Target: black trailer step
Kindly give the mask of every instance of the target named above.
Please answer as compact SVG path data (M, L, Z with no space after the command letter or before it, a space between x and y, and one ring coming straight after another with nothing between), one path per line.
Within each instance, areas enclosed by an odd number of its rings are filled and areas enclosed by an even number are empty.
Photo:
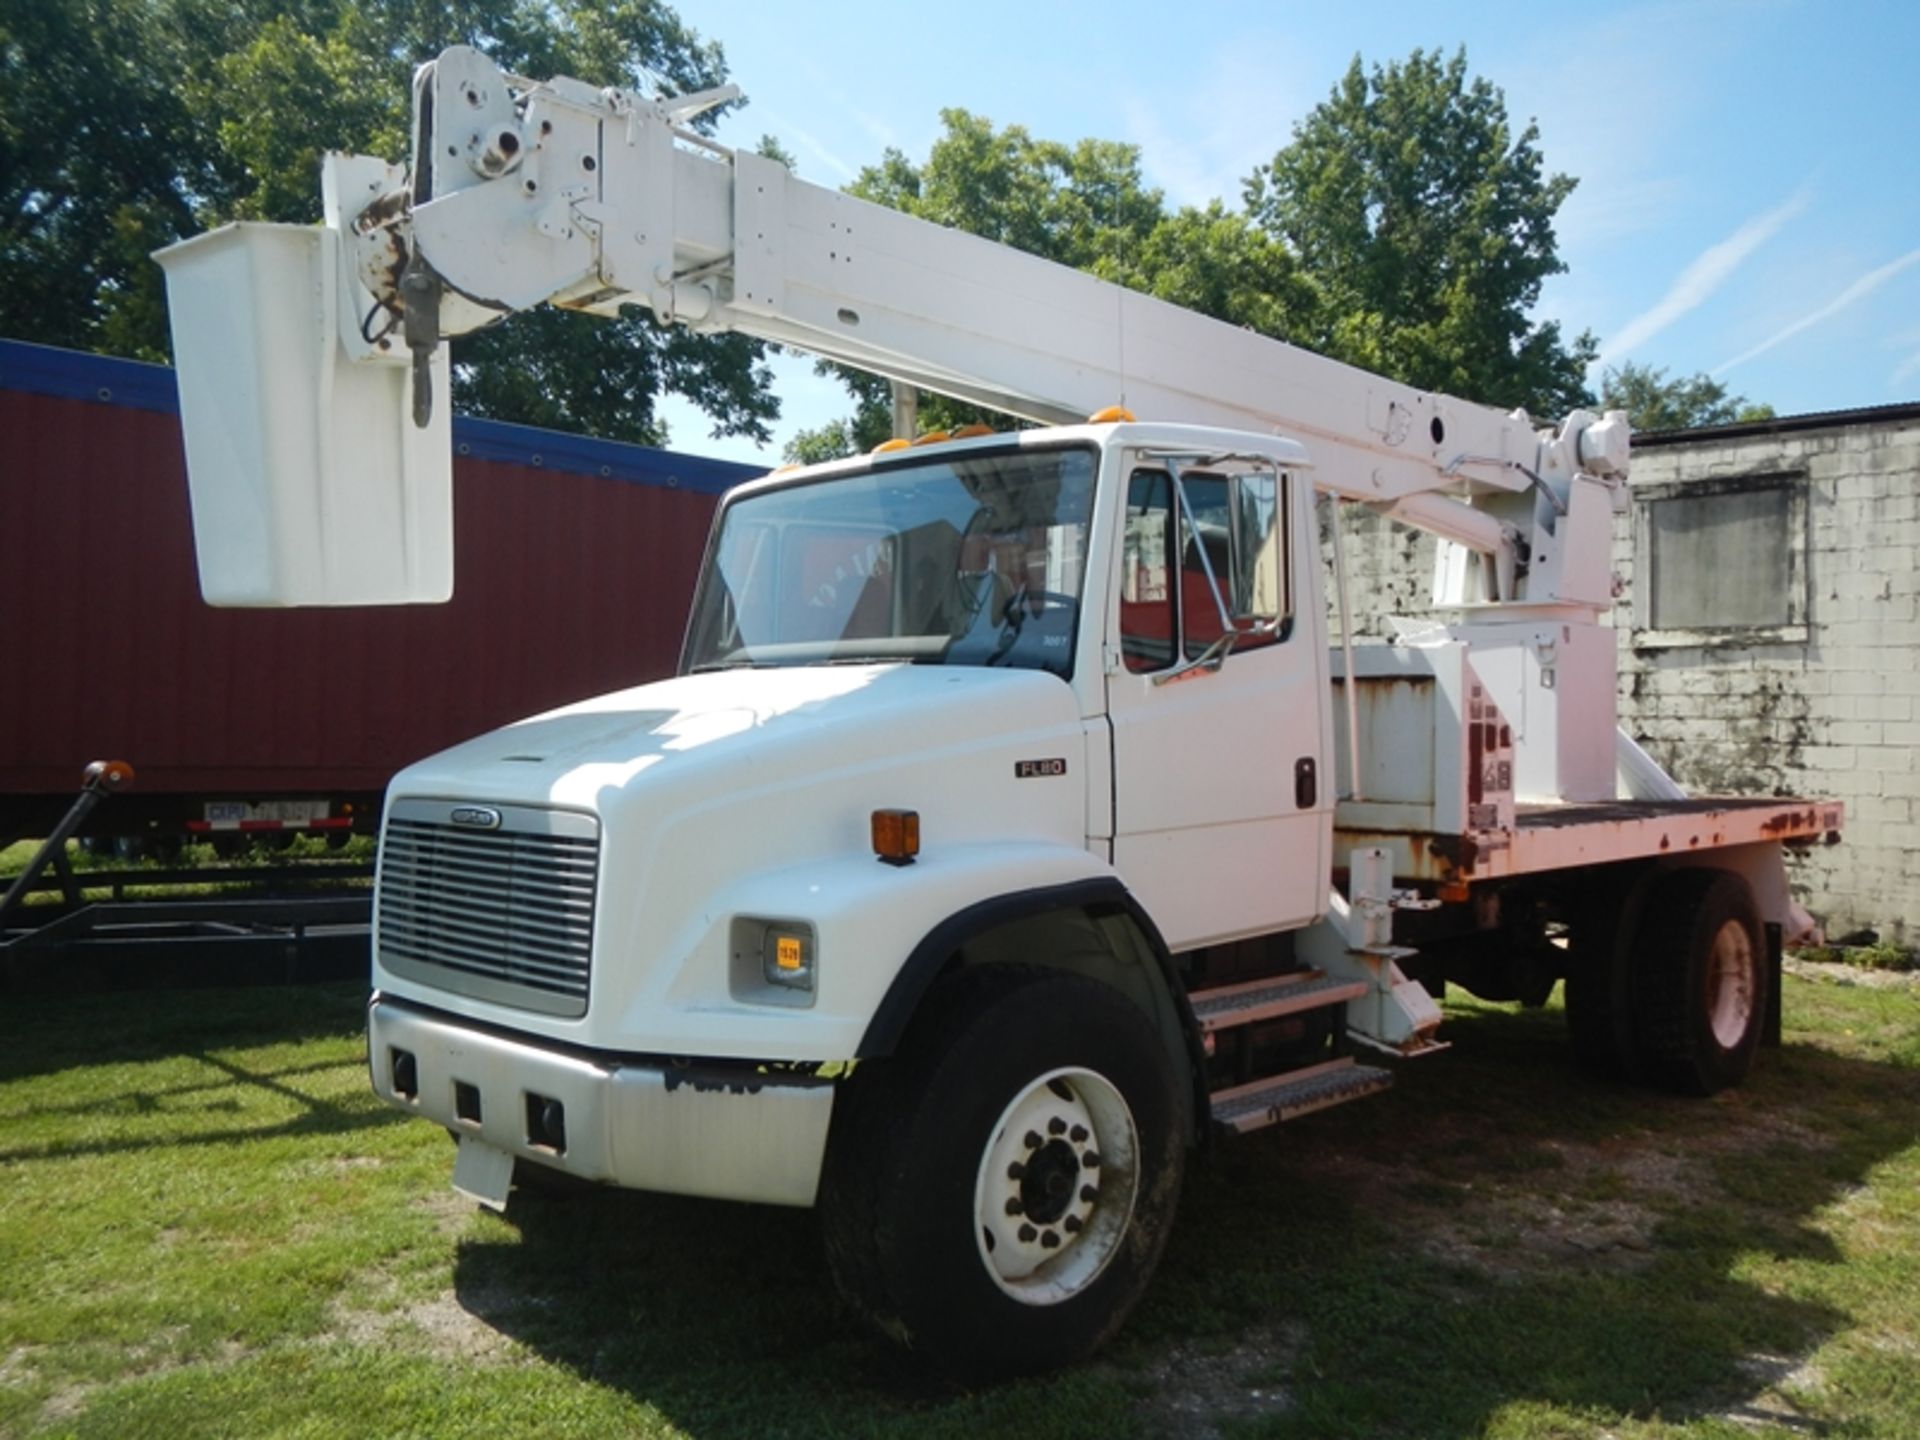
M1203 1034L1277 1017L1344 1003L1366 993L1368 983L1327 976L1321 971L1302 971L1294 974L1193 992L1189 999Z
M1212 1115L1215 1123L1236 1132L1245 1133L1378 1092L1392 1085L1394 1077L1389 1070L1356 1064L1351 1057L1342 1057L1316 1066L1216 1092L1212 1098Z

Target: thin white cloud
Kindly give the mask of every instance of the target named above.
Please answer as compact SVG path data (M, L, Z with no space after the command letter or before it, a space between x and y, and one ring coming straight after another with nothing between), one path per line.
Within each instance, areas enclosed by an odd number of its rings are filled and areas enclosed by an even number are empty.
M799 158L810 155L821 162L843 181L851 181L859 171L808 131L796 125L780 112L770 108L761 112L772 125L776 136L789 137L799 146L802 154Z
M801 64L808 81L809 92L815 100L825 100L838 108L862 130L873 144L882 150L901 148L897 134L884 120L856 104L843 88L834 83L818 63L810 58L802 57Z
M1213 198L1222 198L1219 172L1207 164L1195 147L1168 131L1157 114L1136 96L1129 94L1123 104L1129 138L1141 150L1143 165L1178 205L1203 206ZM1238 200L1237 183L1233 200Z
M1205 87L1126 95L1122 105L1125 138L1140 148L1142 168L1149 182L1163 190L1173 205L1201 207L1218 198L1231 210L1240 206L1245 178L1289 141L1296 122L1327 93L1328 78L1308 69L1305 58L1290 54L1278 39L1260 30L1231 36L1211 48L1202 67L1209 79Z
M1716 367L1713 373L1719 375L1774 348L1790 338L1816 325L1868 295L1902 271L1920 262L1920 249L1916 249L1858 278L1832 301L1795 321L1759 344ZM1897 371L1895 380L1897 384L1901 373Z
M1629 321L1607 345L1598 363L1603 366L1622 358L1708 299L1752 254L1806 207L1811 196L1805 186L1781 205L1744 223L1731 235L1701 252L1681 273L1663 297L1655 305Z
M1563 259L1578 251L1598 248L1614 241L1655 230L1672 216L1684 193L1684 185L1677 177L1621 178L1616 166L1604 171L1568 167L1566 171L1578 177L1578 186L1554 218L1555 238ZM1557 156L1548 156L1551 170L1561 170Z
M1920 373L1920 350L1916 350L1894 370L1889 380L1889 389L1898 390L1911 378Z
M1679 78L1691 58L1669 50L1672 29L1649 26L1644 9L1603 16L1588 6L1578 47L1567 47L1561 34L1549 25L1521 45L1491 71L1506 78L1507 109L1517 131L1526 119L1537 122L1546 173L1572 175L1579 183L1553 221L1560 253L1578 268L1587 254L1624 238L1653 231L1670 222L1683 193L1672 136L1687 129L1699 101L1694 88ZM1646 44L1648 34L1663 35L1660 47ZM1604 87L1591 83L1595 72L1608 75ZM1476 51L1471 57L1485 67L1488 56Z

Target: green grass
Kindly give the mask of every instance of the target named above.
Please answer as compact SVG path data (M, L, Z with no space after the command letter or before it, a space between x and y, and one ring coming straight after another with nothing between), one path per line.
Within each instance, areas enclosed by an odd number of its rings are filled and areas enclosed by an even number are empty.
M1811 962L1844 964L1868 970L1912 971L1920 968L1920 952L1901 944L1887 942L1861 946L1831 945L1804 948L1794 952L1797 959Z
M1452 1005L1452 1051L1416 1063L1388 1095L1221 1148L1193 1171L1160 1279L1128 1329L1100 1361L1068 1374L968 1394L933 1379L860 1332L831 1292L811 1214L594 1191L518 1194L506 1220L473 1210L446 1190L452 1150L441 1131L385 1111L366 1090L359 991L345 987L10 1000L0 1020L0 1434L105 1435L983 1436L1291 1436L1714 1437L1774 1432L1903 1437L1920 1430L1920 996L1790 981L1787 1047L1766 1055L1746 1090L1693 1103L1585 1082L1567 1069L1558 1016Z
M325 837L314 832L290 835L278 846L259 840L238 853L222 857L209 842L186 843L172 856L145 855L131 860L95 853L70 840L64 850L84 900L112 900L114 885L120 886L122 898L130 900L245 893L258 887L255 881L221 881L222 870L325 859L372 863L376 845L372 836L351 836L340 849L330 847ZM23 871L41 846L40 840L24 840L0 849L0 882L9 881ZM143 873L201 871L206 879L163 885L137 883ZM22 898L22 907L60 905L64 900L58 889L38 889ZM55 879L51 865L39 877L44 884ZM328 883L371 886L371 880Z
M194 841L180 845L177 856L168 860L151 855L129 860L92 852L76 841L68 841L65 848L69 863L76 873L99 872L136 872L144 870L267 864L277 861L327 858L372 861L376 844L372 835L351 835L339 849L329 844L325 835L317 832L292 832L277 844L258 839L234 856L222 857L210 842ZM0 848L0 877L17 875L37 852L42 841L28 839Z

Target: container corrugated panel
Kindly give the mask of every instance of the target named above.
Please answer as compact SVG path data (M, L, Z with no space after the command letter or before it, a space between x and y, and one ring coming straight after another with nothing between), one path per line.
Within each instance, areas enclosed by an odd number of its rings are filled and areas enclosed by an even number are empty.
M172 374L164 368L0 341L0 725L0 795L71 794L87 761L111 756L134 763L140 792L279 795L378 790L403 764L518 717L672 673L678 656L694 582L718 494L759 471L751 467L490 422L455 422L456 594L446 606L257 611L208 608L199 597Z

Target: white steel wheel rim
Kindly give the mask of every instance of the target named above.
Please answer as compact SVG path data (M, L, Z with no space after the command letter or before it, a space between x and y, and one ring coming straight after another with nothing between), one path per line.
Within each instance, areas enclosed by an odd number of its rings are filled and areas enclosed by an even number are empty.
M1754 951L1747 928L1740 921L1729 919L1718 929L1711 943L1708 968L1708 1020L1715 1039L1723 1049L1735 1049L1746 1035L1753 1015L1756 995Z
M1021 1303L1038 1306L1059 1304L1084 1291L1103 1273L1122 1245L1132 1217L1138 1189L1140 1147L1137 1126L1123 1095L1105 1078L1086 1069L1062 1068L1037 1077L1014 1097L992 1129L978 1170L975 1191L975 1240L986 1271L1002 1291Z

